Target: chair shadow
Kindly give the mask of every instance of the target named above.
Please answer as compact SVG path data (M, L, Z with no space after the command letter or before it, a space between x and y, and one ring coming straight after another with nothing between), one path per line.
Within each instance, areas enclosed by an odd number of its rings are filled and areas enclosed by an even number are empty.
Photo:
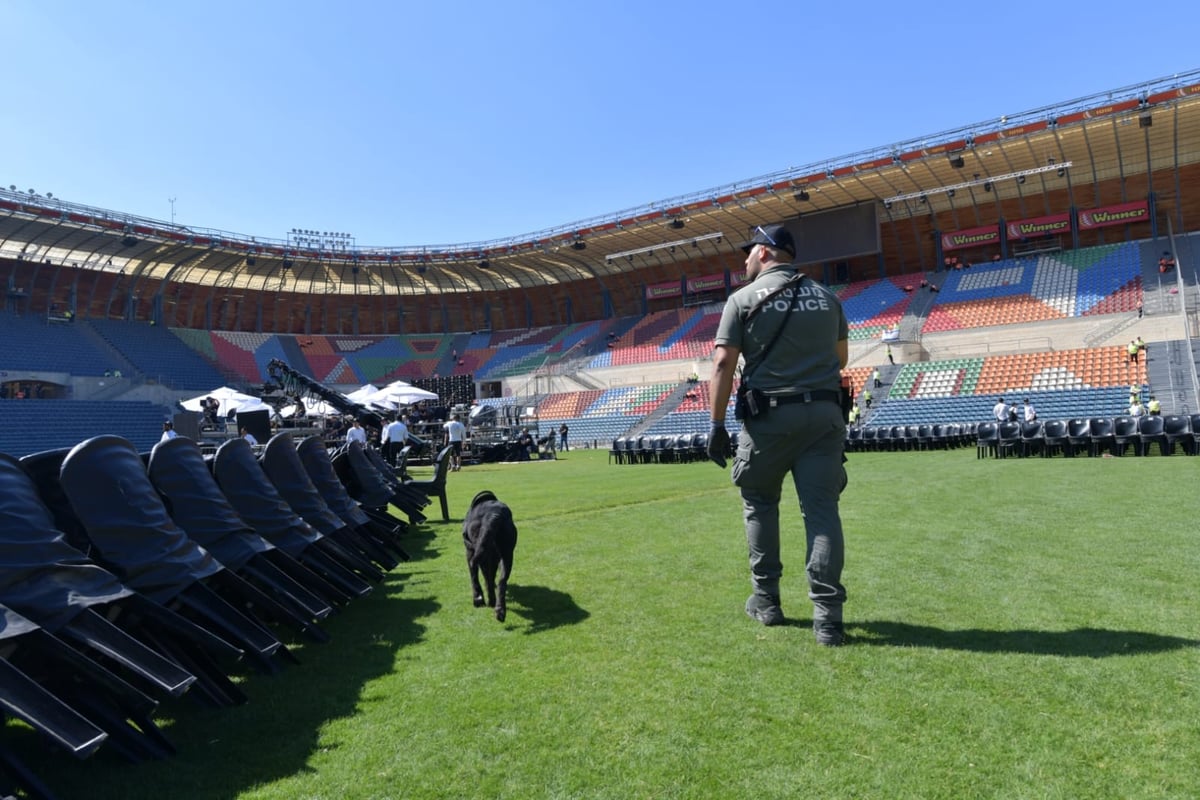
M591 614L578 606L568 594L545 587L521 585L510 583L508 587L509 612L526 620L531 624L522 633L529 634L538 633L565 625L574 625L586 620Z
M410 526L399 538L399 542L415 562L427 558L433 557L436 553L437 533L430 528L430 521L418 525Z
M1132 630L1117 630L1086 627L1063 631L962 629L956 630L888 621L851 622L847 626L853 645L923 647L981 652L1004 652L1073 657L1096 658L1163 652L1200 645L1196 640Z
M165 730L179 750L172 758L138 764L135 770L109 747L82 763L48 750L39 739L21 743L21 759L43 778L53 778L54 790L62 797L86 797L102 800L140 796L170 797L174 800L214 800L239 797L256 786L305 773L314 753L343 746L324 731L330 721L352 716L363 704L377 702L380 698L362 695L365 684L395 671L398 653L424 639L424 619L435 615L441 605L428 598L405 598L388 594L381 585L372 596L355 601L324 625L335 638L331 643L300 647L301 664L293 665L274 676L246 675L241 682L251 701L243 706L213 710L191 703L186 696L163 706L161 713L168 717ZM262 752L247 755L246 742L270 743Z

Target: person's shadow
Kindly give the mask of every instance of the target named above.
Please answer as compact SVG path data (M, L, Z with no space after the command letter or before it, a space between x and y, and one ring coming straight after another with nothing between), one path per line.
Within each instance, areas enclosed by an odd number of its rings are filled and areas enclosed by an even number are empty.
M569 595L563 592L540 586L518 585L511 582L508 587L509 612L529 621L529 626L522 631L526 634L537 633L561 626L578 624L590 616L588 612L577 605Z
M1078 628L1064 631L963 629L955 630L897 622L869 621L847 623L848 632L854 645L924 647L982 652L1006 652L1093 658L1161 652L1200 645L1196 640L1141 631L1094 628Z

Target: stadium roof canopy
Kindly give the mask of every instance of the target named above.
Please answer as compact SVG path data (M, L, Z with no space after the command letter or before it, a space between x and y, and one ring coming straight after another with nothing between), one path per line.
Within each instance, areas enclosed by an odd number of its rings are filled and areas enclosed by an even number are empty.
M351 247L336 233L297 230L287 241L184 226L76 204L10 187L0 189L0 256L70 264L204 286L315 293L358 293L365 289L395 295L503 290L619 275L643 266L646 258L684 262L699 254L730 253L754 226L864 203L880 204L882 217L895 219L946 208L958 190L997 186L1035 198L1066 177L1078 187L1130 173L1169 169L1200 161L1200 72L1196 70L920 138L802 166L534 233L496 240L439 246ZM976 204L981 193L970 190L956 202ZM1147 136L1137 139L1131 134L1148 125Z

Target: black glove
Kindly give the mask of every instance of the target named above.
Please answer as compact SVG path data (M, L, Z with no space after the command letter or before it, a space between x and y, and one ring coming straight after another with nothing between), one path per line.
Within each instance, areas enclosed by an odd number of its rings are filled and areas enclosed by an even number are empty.
M726 467L726 459L732 456L730 437L722 422L713 422L711 431L708 438L707 451L708 458L722 468Z

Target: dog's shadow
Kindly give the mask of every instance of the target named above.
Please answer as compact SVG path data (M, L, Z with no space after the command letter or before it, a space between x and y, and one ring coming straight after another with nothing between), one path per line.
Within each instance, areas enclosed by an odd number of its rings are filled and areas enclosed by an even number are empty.
M576 604L570 595L560 591L540 586L520 585L511 582L508 586L508 612L527 620L529 624L523 632L527 634L537 633L566 625L578 624L590 616L588 612Z

